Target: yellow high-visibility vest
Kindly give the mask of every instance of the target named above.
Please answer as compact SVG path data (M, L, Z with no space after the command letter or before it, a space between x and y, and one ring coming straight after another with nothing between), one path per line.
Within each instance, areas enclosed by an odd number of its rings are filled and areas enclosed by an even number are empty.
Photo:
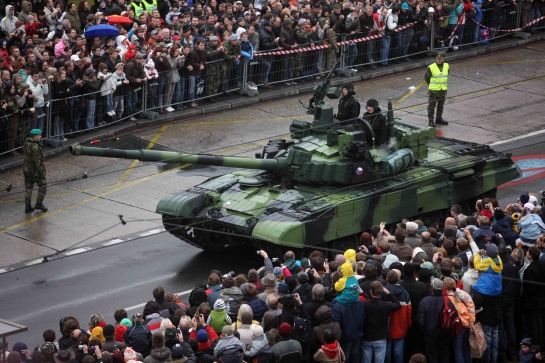
M147 1L144 2L146 9L150 15L151 16L153 10L159 9L158 8L158 4L157 0L153 0L151 4Z
M131 5L133 6L135 14L135 18L139 18L138 17L143 14L144 8L141 2L140 3L132 2Z
M449 67L448 63L443 63L443 70L441 71L436 63L434 63L428 66L432 74L428 88L431 91L438 91L447 90L447 86Z

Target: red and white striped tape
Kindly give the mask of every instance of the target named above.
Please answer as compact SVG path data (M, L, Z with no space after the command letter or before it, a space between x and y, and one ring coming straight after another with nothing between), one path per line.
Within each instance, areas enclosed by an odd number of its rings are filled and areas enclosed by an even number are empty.
M275 55L283 55L288 54L299 53L321 49L326 49L332 46L328 44L326 45L320 45L302 48L290 50L283 50L267 52L255 53L254 52L254 56ZM351 40L342 41L337 43L338 46L348 45L352 43L359 43L374 39L382 38L385 34L379 34ZM414 22L395 28L392 32L398 32L402 30L406 29L417 24Z
M472 21L480 26L485 29L493 30L497 32L516 32L520 31L537 23L543 19L545 19L545 16L543 16L534 20L519 28L515 29L511 29L505 30L493 28L488 27L482 24L477 22L472 18L468 16L468 18L472 20Z

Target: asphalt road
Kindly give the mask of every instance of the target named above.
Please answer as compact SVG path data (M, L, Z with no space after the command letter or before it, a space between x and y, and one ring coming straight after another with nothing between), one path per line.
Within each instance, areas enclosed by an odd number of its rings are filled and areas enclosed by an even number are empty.
M64 316L69 315L77 316L84 327L92 313L101 313L109 322L113 322L113 312L119 308L130 308L129 313L142 312L144 303L152 298L152 289L160 284L168 292L187 292L198 283L205 283L209 270L218 269L224 273L231 271L246 273L250 268L260 266L261 260L250 251L240 254L235 252L219 255L205 253L174 238L167 232L79 254L0 275L0 304L2 308L0 317L29 327L29 331L10 338L9 342L23 341L32 346L41 342L41 333L50 327L58 332L58 320ZM499 188L498 197L501 205L515 201L519 194L525 191L536 191L543 187L541 180L528 173L511 186ZM542 152L545 135L524 140L531 146L501 145L502 150L512 152L514 156L534 156Z

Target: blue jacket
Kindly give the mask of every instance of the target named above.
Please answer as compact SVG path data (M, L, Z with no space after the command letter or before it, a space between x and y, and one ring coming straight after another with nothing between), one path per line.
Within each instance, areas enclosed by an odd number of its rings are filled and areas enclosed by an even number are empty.
M426 335L431 336L436 336L438 333L438 329L439 317L444 306L444 295L431 295L423 298L420 302L417 316L420 326L423 330ZM449 303L453 309L456 309L449 299Z
M456 25L458 22L458 16L462 13L464 6L464 5L462 2L458 7L453 10L449 12L448 24L451 25Z
M219 285L209 286L207 290L206 291L208 302L211 306L212 307L216 301L220 294L222 290L222 286L220 283Z
M256 297L247 301L246 302L248 306L250 306L253 312L253 320L255 320L261 322L264 316L264 315L268 310L267 306L265 302Z
M349 305L345 305L333 300L332 311L332 315L333 321L340 324L343 336L343 342L347 342L361 339L364 333L365 313L363 302L359 301Z
M512 218L509 216L496 221L493 225L491 229L494 233L498 233L501 234L506 244L514 247L516 240L518 237L518 233L514 231L512 227L511 228L512 222Z
M253 45L248 41L242 41L241 39L241 55L250 59L250 60L253 59L254 53L253 49Z
M472 8L474 9L475 13L474 20L479 23L482 23L483 17L483 13L487 10L478 6L479 4L482 5L482 0L477 0L476 2L472 3Z
M531 243L536 241L540 234L545 232L545 225L541 219L540 215L533 214L529 214L523 218L519 219L518 224L518 228L520 232L520 238L525 242L529 242Z
M482 225L473 233L472 237L479 249L486 249L486 245L490 243L498 244L497 238L495 234L488 225Z

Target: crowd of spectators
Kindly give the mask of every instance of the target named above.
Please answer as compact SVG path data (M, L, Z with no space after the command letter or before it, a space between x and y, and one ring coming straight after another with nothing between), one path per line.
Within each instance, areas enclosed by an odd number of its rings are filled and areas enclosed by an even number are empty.
M347 45L343 67L361 71L363 63L372 68L392 62L410 61L409 56L421 56L428 49L431 36L442 40L455 29L459 44L479 39L479 26L465 18L470 17L496 29L515 26L517 0L479 0L472 4L469 0L387 0L287 1L265 0L225 2L210 0L204 2L176 0L111 0L68 2L62 0L26 1L17 0L9 4L0 3L0 13L6 13L0 21L0 77L2 81L2 104L0 108L0 152L15 156L30 129L51 125L50 136L63 140L81 131L92 132L100 125L135 117L143 107L142 98L146 95L147 106L161 113L198 106L197 101L203 97L212 102L220 100L224 93L242 86L244 68L248 69L247 86L272 88L271 83L282 82L288 85L324 76L333 66L339 55L338 41L378 35L382 38ZM90 26L112 22L112 16L123 16L129 23L116 23L120 33L114 37L86 36L85 32ZM523 14L523 20L540 18L545 1L525 1L531 4ZM295 50L305 46L309 51L276 55L272 54L257 56L258 51ZM416 24L398 32L394 29L412 23ZM324 49L317 49L316 45L329 45ZM432 22L435 26L435 34L431 34Z
M67 316L60 320L58 334L50 328L43 333L44 343L30 350L23 341L4 347L8 363L77 363L244 362L359 362L370 363L397 362L444 362L471 363L474 347L470 347L470 333L476 324L481 324L487 349L479 353L481 363L507 361L534 362L543 361L545 307L545 207L538 206L536 195L525 193L515 202L500 210L496 199L477 200L474 212L465 216L458 204L451 207L449 217L427 226L420 220L402 220L391 236L383 224L361 234L359 250L350 249L328 261L322 252L314 251L306 258L296 260L294 252L288 251L280 258L270 258L264 250L259 251L265 266L242 273L211 271L206 282L191 291L186 304L176 295L158 287L153 290L154 300L148 301L142 312L130 316L125 309L118 309L111 318L93 314L85 327L75 317ZM457 335L445 334L443 316L446 303L462 326Z

